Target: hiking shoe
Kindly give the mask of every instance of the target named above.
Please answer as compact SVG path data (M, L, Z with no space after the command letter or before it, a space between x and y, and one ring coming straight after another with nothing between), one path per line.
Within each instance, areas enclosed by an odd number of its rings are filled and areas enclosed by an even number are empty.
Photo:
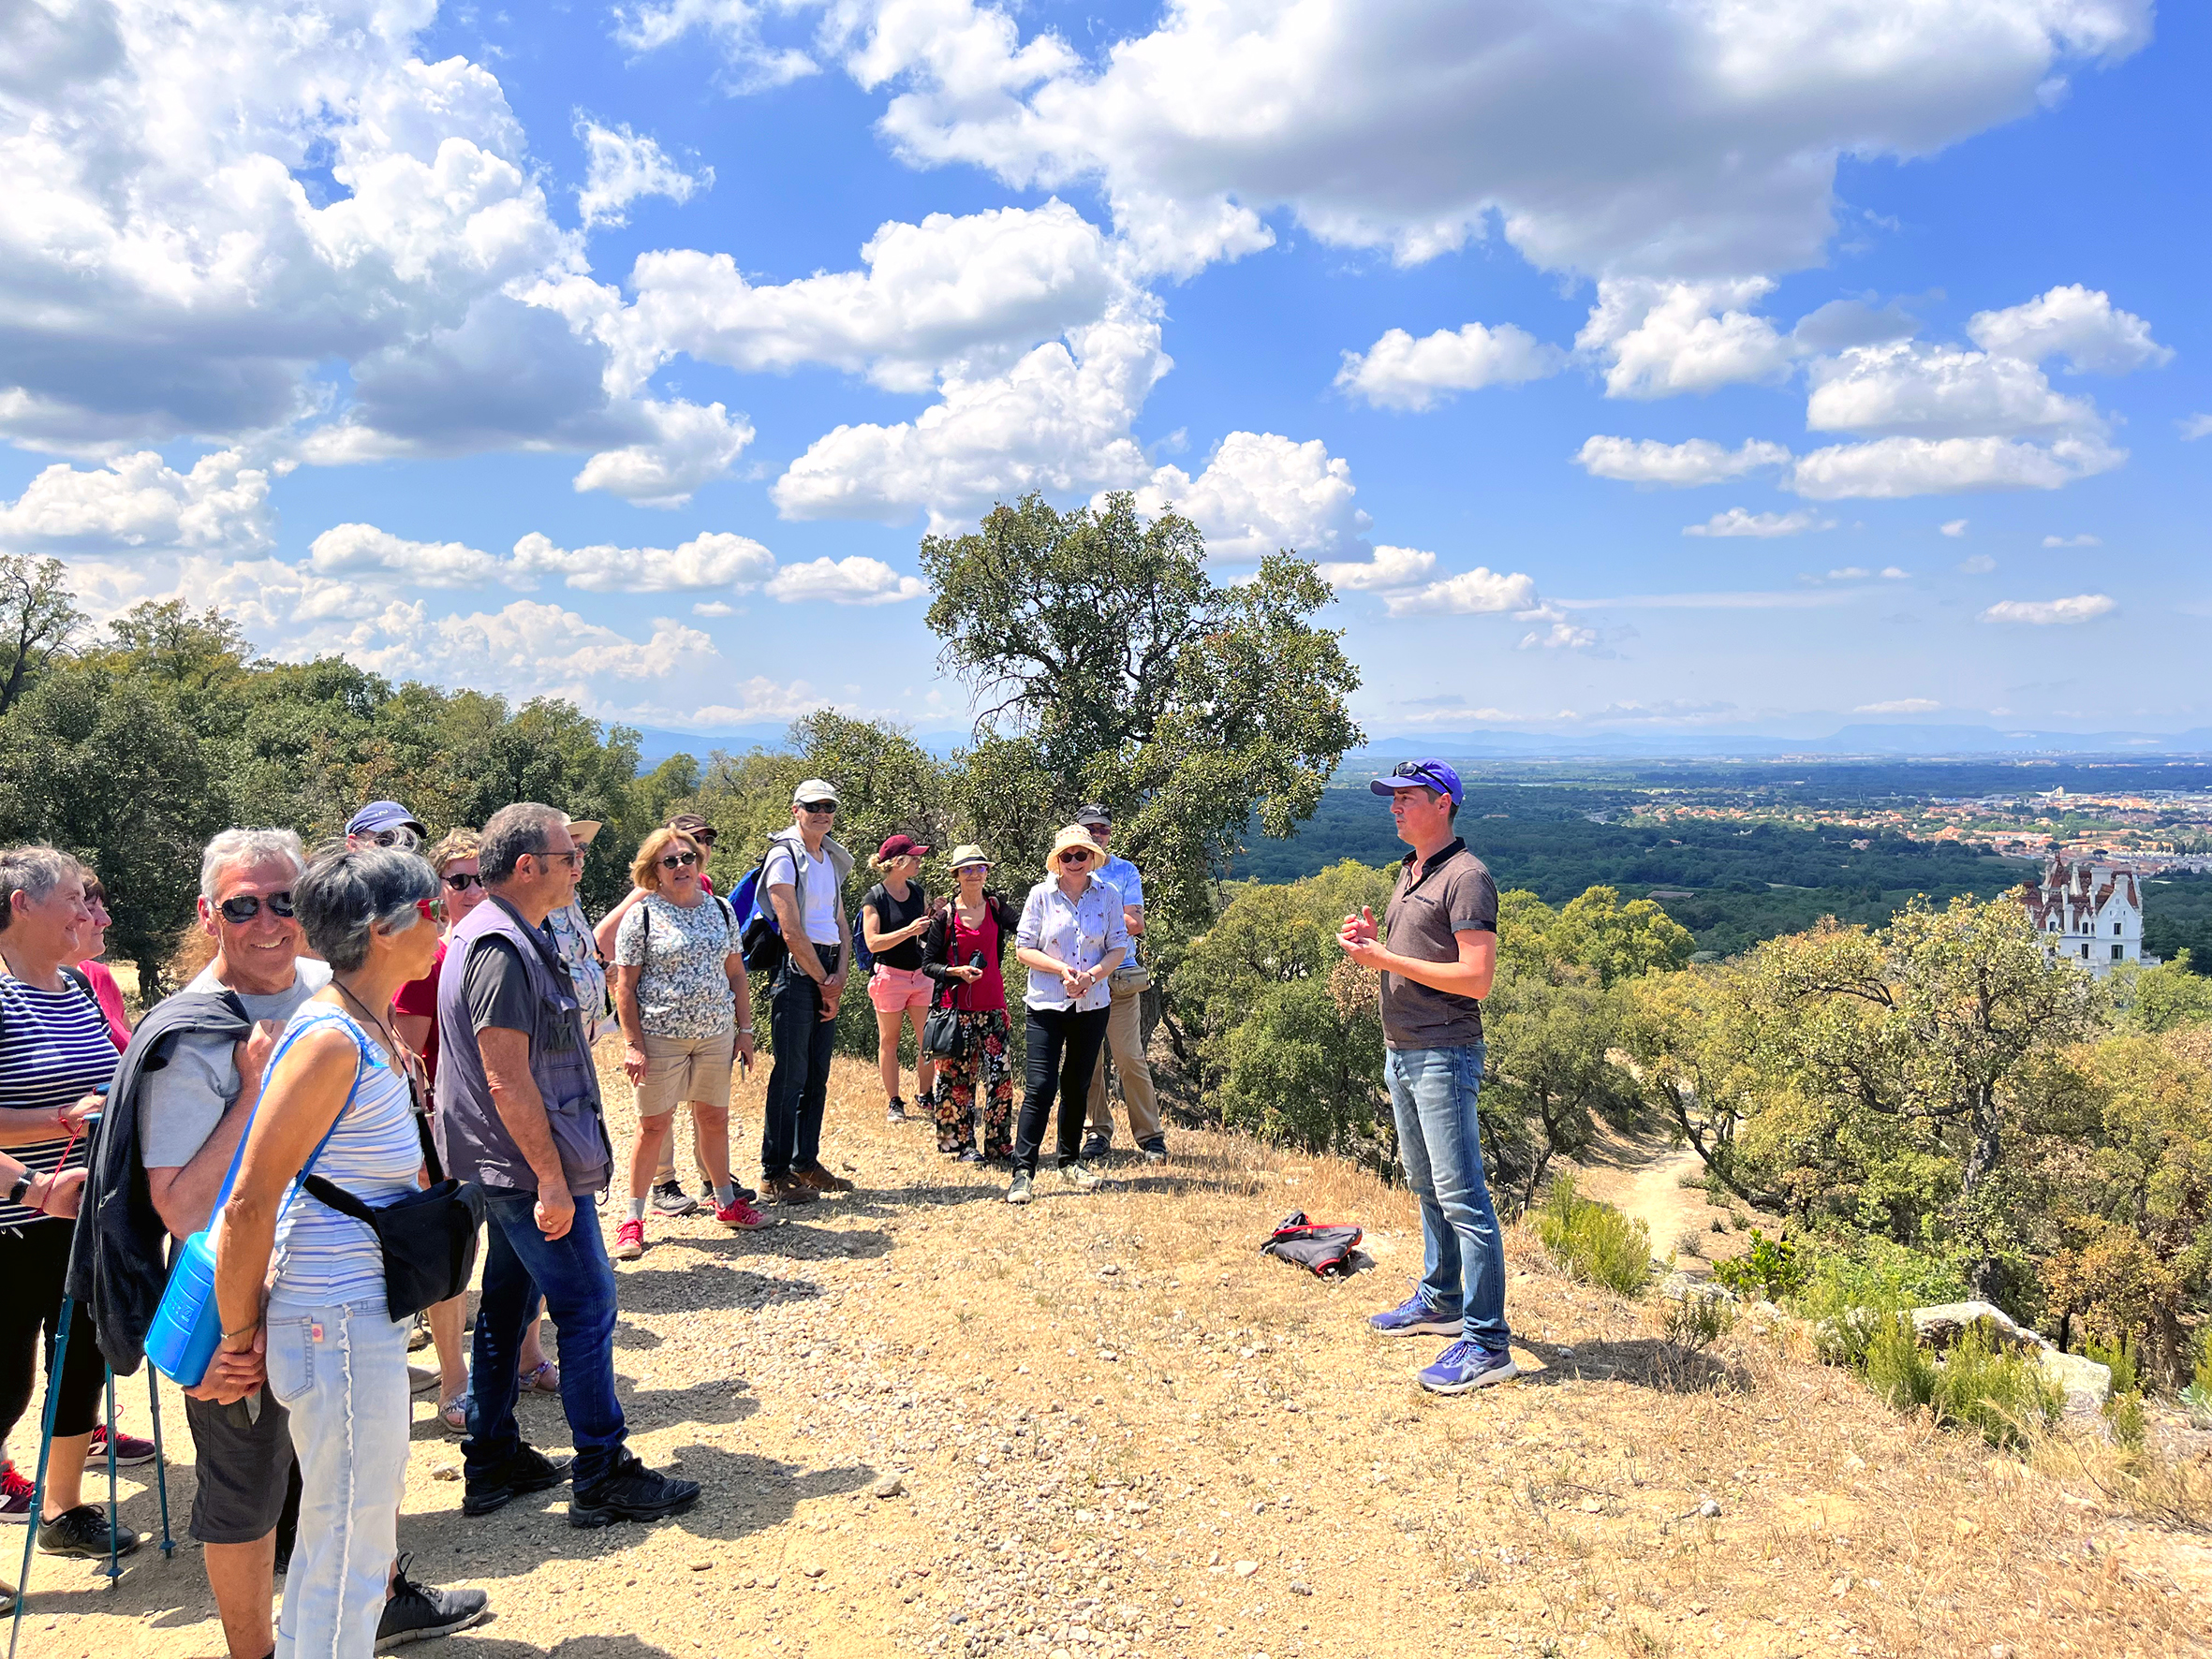
M1033 1176L1027 1171L1015 1171L1006 1194L1005 1202L1014 1205L1026 1205L1033 1200Z
M380 1617L375 1651L383 1653L418 1640L444 1637L480 1622L488 1615L488 1593L478 1589L445 1590L414 1582L406 1572L413 1555L402 1554L396 1563L388 1598Z
M522 1445L503 1464L483 1475L467 1475L463 1505L463 1515L475 1517L494 1513L520 1496L550 1490L569 1479L571 1459L550 1459L527 1445Z
M692 1507L702 1490L698 1482L668 1476L646 1468L634 1455L625 1451L613 1470L587 1489L579 1488L572 1492L568 1517L571 1527L597 1528L627 1520L650 1521L679 1514Z
M715 1218L718 1223L733 1229L749 1230L764 1226L764 1219L757 1209L744 1198L734 1197L728 1207L717 1206L715 1211Z
M1511 1380L1520 1373L1509 1352L1490 1352L1472 1341L1463 1340L1450 1344L1431 1365L1419 1372L1417 1379L1421 1387L1432 1393L1453 1395Z
M899 1124L907 1121L907 1115L903 1098L893 1097L887 1103L886 1119L888 1124Z
M1418 1291L1399 1307L1371 1316L1368 1322L1371 1329L1379 1334L1394 1337L1423 1334L1459 1335L1465 1322L1459 1314L1445 1314L1438 1311Z
M409 1333L406 1346L408 1352L418 1352L433 1343L435 1337L423 1314L418 1314Z
M115 1463L119 1467L135 1467L153 1462L157 1455L153 1441L119 1431L114 1436ZM108 1430L106 1424L96 1425L92 1433L86 1467L105 1464L108 1454Z
M615 1241L609 1254L612 1260L634 1260L642 1256L644 1246L644 1226L641 1219L627 1219L618 1226Z
M679 1181L671 1180L656 1186L653 1193L653 1205L657 1211L665 1216L677 1217L692 1214L700 1206L700 1200L686 1193Z
M973 1144L962 1148L954 1154L959 1162L972 1165L983 1163L982 1154Z
M8 1461L0 1471L0 1521L22 1523L27 1520L35 1493L34 1483L20 1473L12 1461Z
M853 1181L833 1174L818 1162L812 1165L794 1168L792 1175L795 1180L818 1192L840 1194L856 1190Z
M442 1379L439 1371L410 1364L407 1368L411 1393L418 1394L427 1392L438 1387Z
M1140 1150L1144 1161L1150 1165L1164 1165L1170 1160L1163 1137L1154 1137L1141 1143Z
M809 1204L817 1201L818 1194L810 1187L798 1181L794 1176L775 1177L763 1177L762 1191L768 1204L782 1206L794 1206Z
M106 1558L110 1552L111 1536L107 1517L100 1508L85 1503L43 1521L37 1529L38 1549L45 1553L90 1558ZM119 1556L134 1553L143 1540L135 1531L119 1525L115 1536L115 1553Z
M1080 1191L1089 1191L1097 1189L1100 1184L1100 1178L1085 1167L1084 1163L1078 1161L1061 1164L1059 1167L1059 1174L1065 1182Z
M1080 1154L1081 1160L1087 1163L1103 1161L1110 1153L1111 1142L1108 1137L1093 1133L1086 1137L1082 1145Z

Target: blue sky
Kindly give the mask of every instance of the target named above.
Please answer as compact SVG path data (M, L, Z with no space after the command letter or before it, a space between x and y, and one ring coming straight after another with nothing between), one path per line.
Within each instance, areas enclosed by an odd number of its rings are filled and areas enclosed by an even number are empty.
M1196 0L1179 9L942 0L671 0L539 9L361 3L164 9L52 1L10 21L0 149L25 195L0 235L0 551L64 556L96 615L171 593L231 607L273 654L340 651L390 675L574 697L597 716L719 733L831 704L940 731L965 723L962 694L936 677L913 558L918 540L1031 487L1068 506L1119 487L1198 519L1226 579L1287 545L1328 568L1369 728L1817 732L1862 719L2162 732L2212 723L2205 679L2212 332L2205 299L2208 20L2134 0L1806 0L1698 5Z

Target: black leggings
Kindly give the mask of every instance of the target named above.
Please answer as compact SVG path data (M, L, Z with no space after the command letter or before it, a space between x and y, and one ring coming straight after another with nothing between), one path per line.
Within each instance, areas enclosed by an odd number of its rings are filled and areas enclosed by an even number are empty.
M1034 1174L1037 1169L1043 1130L1058 1094L1057 1152L1060 1164L1078 1160L1087 1107L1087 1091L1108 1028L1110 1006L1088 1011L1030 1006L1026 1010L1025 1096L1012 1151L1014 1167Z
M64 1221L32 1222L17 1233L0 1233L0 1439L12 1434L33 1399L41 1331L45 1340L44 1358L51 1367L73 1228ZM79 1305L73 1313L67 1352L62 1374L53 1431L57 1439L89 1433L98 1421L106 1371L88 1309ZM36 1469L35 1446L24 1468ZM34 1428L40 1424L42 1410L33 1416Z

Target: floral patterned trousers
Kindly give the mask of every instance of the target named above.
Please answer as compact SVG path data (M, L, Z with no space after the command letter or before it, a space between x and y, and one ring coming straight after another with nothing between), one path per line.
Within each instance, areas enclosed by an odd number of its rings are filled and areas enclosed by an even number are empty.
M977 1113L979 1084L981 1092L982 1156L999 1160L1010 1155L1013 1085L1007 1060L1009 1020L1005 1009L959 1013L959 1022L968 1035L965 1052L957 1058L938 1058L936 1072L937 1141L940 1152L955 1154L971 1145L972 1123Z

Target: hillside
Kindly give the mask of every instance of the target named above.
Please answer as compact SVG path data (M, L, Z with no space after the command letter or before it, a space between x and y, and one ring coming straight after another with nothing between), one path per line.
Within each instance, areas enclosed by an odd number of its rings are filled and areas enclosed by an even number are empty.
M871 1068L840 1061L827 1144L862 1190L751 1236L696 1221L654 1222L645 1258L622 1268L618 1360L639 1451L706 1483L696 1512L648 1531L572 1532L555 1501L473 1523L459 1517L458 1453L420 1398L401 1540L425 1578L490 1588L496 1619L426 1653L441 1659L661 1659L733 1653L1382 1656L1432 1653L2028 1655L2198 1652L2212 1595L2212 1550L2122 1517L2086 1478L2062 1481L1879 1406L1854 1381L1747 1335L1688 1361L1654 1336L1652 1310L1557 1278L1526 1231L1510 1236L1510 1304L1525 1381L1457 1402L1423 1397L1408 1380L1432 1345L1374 1341L1362 1323L1419 1269L1419 1228L1408 1197L1333 1163L1289 1156L1242 1138L1185 1132L1166 1175L1117 1163L1112 1188L1081 1197L1047 1179L1027 1211L998 1203L999 1181L940 1161L921 1128L883 1125ZM38 1657L219 1652L198 1550L185 1543L169 1564L149 1549L111 1592L86 1563L38 1561L24 1652ZM1296 1208L1365 1224L1375 1270L1332 1287L1254 1253L1275 1219ZM539 1444L564 1443L557 1401L532 1397L524 1417ZM125 1520L155 1526L152 1490L131 1485ZM170 1482L179 1531L193 1491L187 1466ZM757 1133L760 1079L741 1086L740 1119ZM144 1431L144 1385L124 1387L129 1426ZM618 1144L630 1112L616 1084Z

